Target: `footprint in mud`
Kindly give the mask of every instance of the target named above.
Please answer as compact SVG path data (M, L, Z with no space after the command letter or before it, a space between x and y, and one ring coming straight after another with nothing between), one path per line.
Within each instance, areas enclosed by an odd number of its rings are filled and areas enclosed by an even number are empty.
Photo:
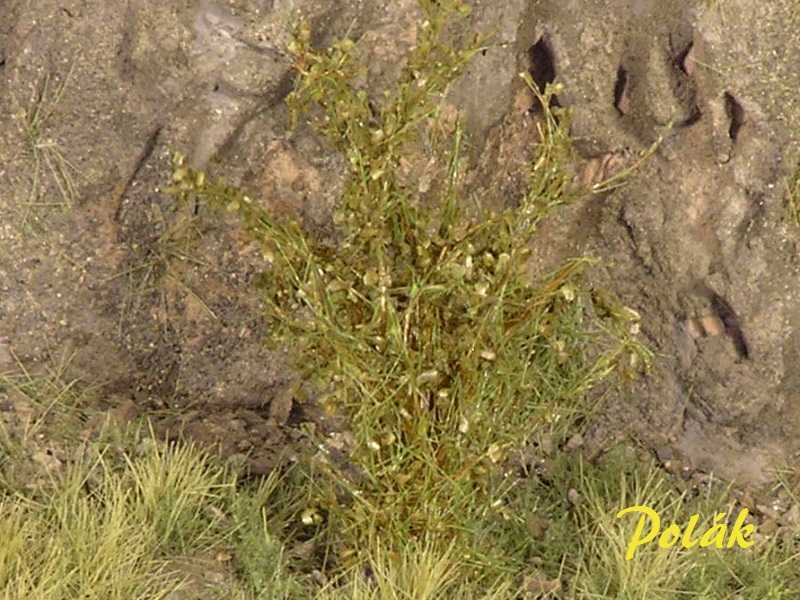
M627 115L631 109L631 100L629 90L629 73L621 64L617 70L617 74L614 86L614 106L620 116Z
M580 189L590 189L617 174L630 162L631 154L628 148L604 153L589 158L580 169L573 182ZM549 85L556 83L557 74L555 53L551 42L547 34L542 34L535 43L528 48L524 58L524 65L539 93L543 94ZM540 111L539 102L529 88L525 87L519 90L513 100L514 113L535 113ZM630 100L627 88L627 72L620 66L617 83L615 87L615 106L622 116L630 109ZM561 108L561 104L557 95L553 94L549 101L548 109Z
M688 277L701 279L723 264L719 206L720 194L709 181L709 175L730 161L747 121L745 110L739 100L729 91L710 97L706 97L702 80L698 80L698 68L703 62L703 44L696 35L683 31L670 35L667 51L654 63L651 53L646 65L619 66L614 87L613 103L622 121L636 112L638 103L649 104L649 108L639 111L639 115L649 114L649 126L654 130L661 124L655 115L671 115L666 125L666 147L661 154L674 164L678 161L695 161L692 167L673 175L677 181L676 197L684 200L674 207L676 213L684 217L682 225L678 220L673 235L683 239L686 250L704 258L681 266ZM740 359L749 359L750 350L736 314L729 302L702 284L701 294L710 306L709 312L684 322L684 330L694 341L710 337L726 336L731 340ZM587 180L605 173L594 158L589 161L584 172ZM636 71L645 79L637 90L632 79ZM670 95L670 102L659 105L653 99ZM705 154L697 149L710 142L710 150ZM723 210L736 209L736 202L729 202ZM606 154L600 165L613 164ZM631 55L623 63L636 63L637 59ZM745 218L746 211L739 210L739 219Z
M542 35L537 42L530 47L527 52L527 69L532 79L540 94L544 94L548 85L554 84L556 79L556 66L554 54L552 46L546 35ZM552 95L550 99L548 108L560 107L559 101L556 95ZM530 110L535 112L538 108L535 100L531 105Z
M771 417L791 413L796 391L780 381L793 381L781 347L787 343L787 314L797 310L787 299L796 294L796 265L786 251L780 211L787 165L782 156L795 140L782 123L799 119L791 106L781 107L772 72L790 73L779 62L780 43L758 34L768 28L736 14L727 25L696 4L650 0L610 0L602 10L587 3L578 25L566 2L539 2L538 14L531 17L530 35L519 45L538 86L554 81L565 84L557 100L572 113L572 136L581 159L575 182L583 189L605 189L601 183L636 166L619 191L580 205L554 239L582 240L578 252L601 254L620 268L616 273L600 276L644 314L646 334L667 358L664 367L675 386L655 386L640 399L644 430L658 422L684 436L673 416L696 404L692 419L713 440L718 424L732 428L743 448L761 449L764 439L753 432ZM695 459L707 449L689 445ZM766 78L763 91L756 85L760 76ZM716 465L731 474L735 465ZM637 160L653 148L648 160ZM764 423L763 430L780 435Z
M576 181L580 189L586 189L596 191L602 189L604 183L609 182L622 171L631 164L632 153L627 149L605 153L587 160L581 169L576 179Z
M747 122L747 116L743 104L731 90L714 90L707 82L710 78L703 71L707 59L702 39L685 23L666 36L667 42L661 45L642 38L640 33L633 34L625 45L625 51L613 77L611 103L619 118L621 127L628 130L647 147L654 139L655 132L661 131L664 137L679 137L683 131L700 125L701 135L694 136L696 145L711 143L713 154L718 164L727 164L731 159L736 145Z
M720 262L722 252L732 244L720 241L734 231L742 231L741 223L753 219L753 207L744 189L734 189L735 170L720 170L733 161L740 146L752 137L748 114L742 101L728 89L719 90L719 83L707 73L704 43L701 37L688 26L682 26L668 35L668 44L647 46L637 35L625 45L629 50L618 66L614 81L612 101L622 127L633 130L646 147L654 132L659 132L658 156L672 164L664 168L677 185L675 192L686 200L669 210L684 221L683 234L692 239L695 249L706 257L699 262L699 271L687 275L703 278L711 264ZM586 168L587 176L598 170L590 161ZM730 194L727 203L721 203L720 199ZM741 160L732 167L742 169ZM673 167L686 166L681 173Z
M687 319L684 324L685 331L695 341L710 337L727 336L732 342L739 358L744 359L750 359L750 354L747 342L736 315L727 302L720 297L715 295L712 312L698 317Z

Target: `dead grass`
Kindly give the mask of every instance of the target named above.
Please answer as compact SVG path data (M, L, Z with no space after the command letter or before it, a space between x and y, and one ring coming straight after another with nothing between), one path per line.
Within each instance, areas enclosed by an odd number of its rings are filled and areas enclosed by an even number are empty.
M59 464L60 460L54 453L58 453L61 446L73 439L81 424L81 412L92 392L92 388L76 380L66 378L67 369L72 357L64 354L54 363L35 373L18 361L16 372L0 374L0 393L12 401L15 409L11 418L18 421L12 426L4 419L0 420L0 487L15 490L31 483L32 464L49 465ZM50 448L41 444L45 439Z
M32 164L30 175L30 187L27 199L21 205L21 212L19 226L21 230L34 233L43 231L47 213L53 210L68 210L74 205L77 198L76 181L81 178L80 170L66 158L58 141L50 136L52 121L71 79L75 63L73 62L67 73L58 80L51 72L45 73L31 91L29 98L22 100L16 99L20 116L19 120ZM56 194L59 200L53 199Z
M188 283L187 270L208 267L194 252L194 243L199 235L196 218L180 216L174 219L155 205L152 209L153 233L151 239L143 240L131 249L131 257L126 268L106 280L125 279L125 290L118 320L118 330L120 334L130 319L135 317L146 303L146 298L155 296L159 307L160 323L167 334L176 291L188 295L212 320L219 318L204 301L201 293Z
M800 228L800 168L798 168L792 176L786 182L787 189L786 194L786 204L787 216L791 224Z
M80 447L63 471L51 474L51 485L35 491L0 494L0 531L5 537L0 549L0 599L71 600L78 598L109 600L202 598L279 599L300 585L286 574L282 548L267 531L269 502L279 482L275 476L254 487L239 486L235 475L205 453L190 445L166 445L141 428L115 434L117 442ZM199 573L189 567L211 555L211 563ZM255 564L261 567L257 573L251 569Z
M615 516L622 508L645 504L660 513L663 521L686 524L691 514L702 516L697 532L710 526L712 516L717 512L738 513L739 507L732 499L729 487L721 482L704 488L684 489L661 470L646 452L621 445L592 465L571 453L556 454L549 477L535 477L526 484L526 494L520 493L521 509L535 497L538 505L532 512L549 526L535 543L535 552L539 557L539 577L543 580L558 578L565 583L557 598L647 599L700 598L716 599L753 598L794 598L800 591L800 579L796 567L800 558L797 532L790 529L760 541L750 549L661 549L656 544L640 547L633 561L626 560L625 553L637 519L630 517L620 519ZM572 502L565 503L566 490L574 490Z

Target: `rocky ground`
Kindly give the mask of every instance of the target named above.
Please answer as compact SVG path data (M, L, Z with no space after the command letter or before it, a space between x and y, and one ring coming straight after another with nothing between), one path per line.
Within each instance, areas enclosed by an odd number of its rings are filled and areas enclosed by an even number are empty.
M419 12L413 0L388 3L366 0L100 1L6 0L0 3L0 370L52 376L93 389L81 397L125 420L147 413L165 430L184 433L242 459L257 473L267 472L297 440L296 425L308 417L282 355L264 349L252 281L261 266L261 255L233 227L195 215L180 219L173 199L161 192L169 180L171 152L182 150L193 164L243 186L275 211L288 211L323 229L342 182L343 160L306 126L290 129L284 100L294 76L286 49L297 11L307 15L320 45L347 34L361 39L370 70L363 85L376 96L397 74L404 54L416 39ZM592 277L642 314L642 330L658 356L655 370L631 395L610 400L590 432L599 440L632 433L649 445L670 468L687 473L709 473L758 486L800 453L800 381L794 367L800 357L799 232L786 217L786 180L797 167L800 132L800 8L794 0L474 1L470 27L493 36L445 101L468 124L475 199L513 204L525 183L525 166L535 139L520 71L530 71L538 84L564 83L556 102L572 111L579 175L587 184L638 165L628 184L562 210L543 227L531 267L540 272L568 256L587 253L604 261ZM2 406L7 424L22 423L21 408L10 394ZM420 187L428 185L424 156L418 158ZM655 152L640 165L636 160L649 148Z

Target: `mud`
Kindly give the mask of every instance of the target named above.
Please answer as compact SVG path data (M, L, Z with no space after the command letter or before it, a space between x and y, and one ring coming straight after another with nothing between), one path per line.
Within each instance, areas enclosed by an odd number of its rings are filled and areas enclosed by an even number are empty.
M570 254L587 253L605 260L595 282L613 288L644 317L643 330L659 353L658 370L634 395L606 408L606 418L596 431L605 433L621 421L652 443L662 437L693 468L748 482L762 482L774 476L774 469L794 460L798 447L794 440L800 408L792 357L796 356L797 290L796 232L785 220L785 179L796 168L798 110L791 91L800 74L792 65L798 57L797 34L788 25L797 22L797 8L788 2L757 6L745 1L704 4L657 2L538 2L521 11L516 43L505 50L518 69L530 69L546 81L554 79L566 85L557 101L572 110L576 146L590 173L611 156L637 156L658 142L658 149L634 180L617 192L597 196L562 213L542 230L547 242L534 248L543 269ZM478 132L504 144L519 125L504 123L497 128L487 119ZM496 90L509 75L491 70L482 84ZM524 142L505 149L500 165L525 153Z
M365 85L376 96L398 74L403 53L415 42L417 11L415 2L302 0L172 1L137 0L120 5L97 0L28 2L8 0L0 8L0 368L13 370L19 361L35 371L69 355L68 377L103 386L96 401L109 410L129 401L167 430L215 444L265 473L281 455L294 453L305 409L282 355L265 350L253 280L261 265L257 251L228 224L179 213L164 193L171 150L181 149L194 163L244 186L274 210L297 213L311 226L324 228L342 182L343 160L303 125L290 132L282 101L292 86L291 63L285 50L296 9L309 16L320 45L346 33L362 38L370 69ZM582 252L604 259L593 283L611 288L643 316L643 331L659 356L656 371L630 395L610 400L592 430L597 438L629 432L696 469L748 483L763 483L800 451L800 381L793 367L800 356L800 316L797 243L800 234L785 218L785 179L798 164L799 10L795 2L610 0L475 2L471 27L494 35L446 100L468 123L477 200L492 205L512 204L524 188L525 163L535 149L535 137L519 72L529 71L538 83L563 82L557 103L572 111L579 170L589 181L628 164L657 142L657 150L625 187L564 209L542 227L532 263L534 273Z

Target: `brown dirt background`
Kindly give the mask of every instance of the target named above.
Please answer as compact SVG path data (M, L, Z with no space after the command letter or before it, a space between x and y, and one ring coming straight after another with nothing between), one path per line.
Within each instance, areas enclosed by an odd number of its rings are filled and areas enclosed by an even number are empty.
M173 201L159 191L167 183L171 150L182 150L194 164L244 186L272 209L297 213L310 226L324 228L344 172L342 159L304 125L290 132L283 100L293 82L286 47L290 22L299 9L310 19L320 45L346 33L363 39L369 93L377 94L397 76L403 54L415 40L418 12L414 1L303 0L70 0L0 1L0 370L14 370L18 360L33 372L66 363L64 377L97 386L93 402L123 418L151 414L162 429L217 444L261 474L295 446L298 424L309 417L282 355L263 348L257 298L250 285L261 266L259 254L229 223L213 223L201 214L186 225L192 242L172 233L177 216ZM611 398L589 431L598 440L634 434L678 471L711 473L747 484L763 484L800 452L800 326L798 232L785 218L785 180L797 166L800 117L800 8L796 1L501 0L475 3L469 27L494 36L444 101L461 112L469 128L475 199L512 205L524 187L525 165L536 143L529 106L517 74L525 69L566 84L558 103L574 111L573 133L585 177L626 165L661 137L659 149L626 187L564 209L543 227L532 267L544 271L570 255L588 254L604 260L591 276L643 315L643 333L658 355L657 369L629 395ZM427 186L424 157L419 157L421 187Z

